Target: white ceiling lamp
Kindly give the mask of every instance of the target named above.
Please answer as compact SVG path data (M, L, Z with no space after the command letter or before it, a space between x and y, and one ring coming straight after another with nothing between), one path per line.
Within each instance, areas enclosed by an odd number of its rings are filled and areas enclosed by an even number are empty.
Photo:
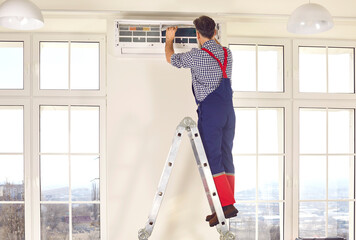
M44 25L43 17L40 9L36 5L31 2L27 0L8 0L0 5L0 25L6 28L14 29L19 30L32 30L40 28Z
M302 5L293 11L293 12L289 18L287 26L287 30L292 33L303 34L313 34L322 32L326 31L330 29L334 26L333 20L331 15L326 8L318 4L313 3L309 3Z

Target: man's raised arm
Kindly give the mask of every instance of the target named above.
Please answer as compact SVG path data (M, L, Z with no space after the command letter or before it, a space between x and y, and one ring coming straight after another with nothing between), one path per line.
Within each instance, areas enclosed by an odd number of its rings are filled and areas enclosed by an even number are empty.
M166 38L165 51L166 59L168 63L171 63L171 57L174 53L173 42L174 42L175 34L178 28L179 27L168 27L166 31Z

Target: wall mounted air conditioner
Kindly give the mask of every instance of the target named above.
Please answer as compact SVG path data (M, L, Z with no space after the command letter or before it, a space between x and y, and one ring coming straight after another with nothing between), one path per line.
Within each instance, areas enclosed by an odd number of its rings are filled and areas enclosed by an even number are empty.
M190 50L190 49L198 47L196 36L196 31L192 21L156 21L134 20L115 20L115 46L119 55L144 54L152 55L165 53L166 28L170 26L178 26L178 28L174 42L174 48L176 52L185 52ZM217 22L217 34L216 38L220 41L220 24Z

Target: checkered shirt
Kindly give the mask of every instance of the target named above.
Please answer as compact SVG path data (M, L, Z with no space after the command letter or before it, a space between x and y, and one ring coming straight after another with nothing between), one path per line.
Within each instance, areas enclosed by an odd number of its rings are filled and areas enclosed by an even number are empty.
M202 101L218 87L223 76L222 71L217 61L206 52L197 48L193 48L191 51L183 53L179 53L171 55L171 64L178 68L191 68L192 82L196 98L200 102ZM205 48L210 51L220 60L221 64L225 63L224 62L224 52L222 47L213 40L209 40L203 44L202 48ZM232 63L232 55L231 51L227 48L228 55L227 60L227 65L226 72L228 77L231 81Z

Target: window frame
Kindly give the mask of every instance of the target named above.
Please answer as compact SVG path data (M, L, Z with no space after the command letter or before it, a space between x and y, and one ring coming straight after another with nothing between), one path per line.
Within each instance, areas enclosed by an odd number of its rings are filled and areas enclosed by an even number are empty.
M314 99L314 100L309 99L307 100L294 100L293 107L293 140L294 144L293 159L294 159L293 164L294 174L295 172L294 181L293 194L294 198L293 209L293 236L299 236L299 205L300 201L299 194L299 159L300 155L299 140L300 125L299 118L299 112L300 108L325 108L348 109L354 109L356 116L356 106L351 101L347 100L334 101L332 100L318 100ZM354 201L354 207L353 211L354 217L350 217L351 221L349 222L349 226L353 226L353 231L350 231L349 239L351 240L355 239L355 227L356 205L355 207L356 200L352 199L340 200L336 199L334 200L326 199L325 202L336 202L340 201L342 202L346 201L350 202ZM356 168L355 164L356 154L356 140L354 143L355 147L354 152L354 171L353 176L353 186L350 186L350 190L354 191L354 199L356 193ZM309 201L303 200L304 203ZM354 131L356 133L356 125ZM356 123L356 119L354 119L355 124ZM342 155L348 155L346 154L339 154ZM356 138L356 134L355 134L354 138ZM330 154L324 154L327 156ZM326 177L328 180L328 175Z
M234 108L244 107L249 108L284 108L284 162L283 183L281 183L283 187L283 200L259 200L254 203L273 202L284 203L284 212L280 219L280 226L284 226L281 228L281 232L283 235L283 239L291 239L292 235L293 223L292 219L293 207L293 173L292 150L293 146L292 141L292 103L288 100L281 100L273 98L271 99L238 99L234 98ZM253 202L252 200L247 202ZM239 202L237 200L237 205ZM257 165L256 170L257 172Z
M356 116L356 107L352 100L356 99L356 93L351 94L335 93L299 93L299 83L298 76L299 61L298 46L313 46L350 47L355 49L354 63L356 66L356 41L333 40L331 39L322 40L316 39L274 38L254 37L256 38L240 37L232 37L228 39L229 45L238 44L242 44L281 45L285 43L284 55L285 67L284 71L285 77L284 93L239 92L234 92L234 107L281 107L285 106L285 141L286 147L285 158L285 188L284 239L296 239L299 235L299 138L299 107L354 108ZM356 166L354 166L354 185L352 190L356 196ZM352 227L355 228L350 233L350 240L354 240L356 233L356 227ZM353 200L354 204L354 218L356 215L356 200ZM353 222L349 222L349 226L354 226L356 220L351 218ZM356 79L356 69L354 65L354 76ZM356 90L356 81L354 85Z
M101 239L107 239L107 213L106 200L107 192L106 179L107 175L106 160L106 104L107 99L106 94L106 35L100 34L73 34L53 33L49 34L35 33L20 34L16 33L0 33L0 41L9 42L24 42L24 88L19 90L4 89L0 89L0 105L5 106L23 106L24 126L24 148L23 152L24 160L24 192L25 198L23 202L25 209L25 239L40 239L41 235L40 221L39 162L39 113L36 117L40 105L45 104L59 105L64 104L68 105L97 106L100 108L100 137L99 141L100 155L100 164L99 168L100 180L100 200L98 201L100 205L100 233ZM82 90L69 92L52 90L47 91L36 89L35 86L39 86L38 78L39 68L38 61L33 61L39 58L39 41L47 41L58 40L67 41L71 40L82 42L88 41L99 42L100 46L100 90Z
M99 154L100 158L99 166L100 186L100 200L98 201L100 205L100 239L107 239L106 204L106 178L107 174L106 161L106 98L93 99L83 98L76 97L78 98L62 98L58 99L48 98L42 98L34 99L32 108L33 116L33 121L32 125L33 133L33 150L32 159L33 163L32 167L33 179L35 179L32 190L33 194L32 215L32 222L35 227L33 228L32 239L41 239L41 206L40 175L40 133L40 107L43 105L60 105L91 106L98 106L100 110L99 114L100 118L99 122L100 124ZM72 239L71 231L73 227L69 226L69 239ZM67 202L71 207L74 203L70 198Z
M307 39L297 39L293 41L293 54L292 52L293 60L293 95L295 99L330 99L328 100L337 99L347 99L352 100L350 99L356 100L356 41L334 40L329 40ZM330 47L353 48L354 50L354 78L353 76L354 82L354 87L355 93L308 93L299 91L299 46L312 47L326 47L326 46ZM325 67L328 69L328 66Z
M33 40L32 44L33 50L33 54L32 58L34 66L32 75L33 81L32 87L34 96L73 96L77 97L82 96L106 96L106 37L101 34L46 34L37 34L33 36ZM99 42L99 49L100 53L99 58L99 72L100 70L99 89L97 90L86 90L88 89L78 90L64 89L62 90L40 89L40 42L46 42L52 42Z
M292 72L290 67L292 64L291 52L292 48L291 49L292 44L290 39L282 38L260 38L238 37L229 37L227 43L228 41L228 46L233 45L243 44L250 45L261 45L282 46L284 47L283 60L284 63L283 68L283 78L284 82L283 84L284 92L263 92L253 91L249 92L235 91L234 94L234 99L247 98L265 98L288 99L292 97L292 82L291 80Z
M23 42L23 89L0 89L0 96L29 96L30 94L31 69L31 38L29 34L7 33L5 34L1 34L0 41L1 42Z
M23 203L25 208L24 210L25 232L25 239L31 239L31 231L32 227L31 216L32 212L31 209L32 201L32 197L31 184L32 186L31 169L32 164L31 161L31 134L30 136L31 128L30 99L18 99L0 98L0 106L23 106L23 136L24 146L23 153L24 159L23 157L24 185L24 199Z

